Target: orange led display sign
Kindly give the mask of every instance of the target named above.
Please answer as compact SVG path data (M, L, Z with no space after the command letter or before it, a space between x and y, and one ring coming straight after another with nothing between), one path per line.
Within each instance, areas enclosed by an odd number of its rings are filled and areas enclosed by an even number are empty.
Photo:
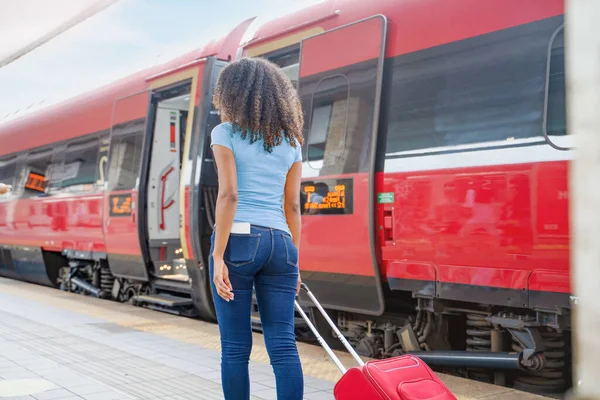
M25 188L36 191L41 192L45 192L46 183L46 179L43 175L30 172L28 175L28 178L25 184Z
M303 182L301 191L302 205L303 209L302 213L305 215L340 215L353 213L353 179L327 179L315 181L307 181Z
M346 188L346 184L336 184L333 191L328 191L322 195L316 192L316 186L305 186L304 191L308 197L304 206L306 210L315 209L345 209Z
M127 216L132 214L132 196L127 194L128 195L114 195L110 196L110 216Z

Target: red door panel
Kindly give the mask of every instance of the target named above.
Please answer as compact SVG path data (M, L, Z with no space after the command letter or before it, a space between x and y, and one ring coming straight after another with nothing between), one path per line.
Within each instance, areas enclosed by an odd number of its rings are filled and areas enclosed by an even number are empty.
M138 193L141 173L142 155L145 147L147 113L149 108L149 92L145 91L116 101L113 116L113 122L111 130L108 169L108 177L103 203L104 237L109 266L114 276L147 281L148 273L145 260L143 255L140 234L138 212Z
M303 231L300 262L303 279L327 308L378 315L383 312L384 306L379 269L375 255L374 217L375 156L385 40L386 20L381 16L375 16L306 39L301 43L299 91L306 117L302 192L303 210Z

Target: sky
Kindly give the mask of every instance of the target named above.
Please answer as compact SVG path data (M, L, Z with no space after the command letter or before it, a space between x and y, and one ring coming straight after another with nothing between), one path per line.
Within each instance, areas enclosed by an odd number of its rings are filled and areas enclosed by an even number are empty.
M60 35L23 57L0 69L0 123L4 122L93 89L150 66L163 63L193 49L201 47L211 40L222 36L248 17L259 16L260 20L266 20L295 11L319 0L119 0L118 2ZM52 16L66 18L82 10L93 1L87 0L1 0L0 5L0 26L12 27L11 35L3 35L0 27L0 59L15 49L17 43L8 36L16 34L32 40L52 28L50 21ZM27 11L26 24L17 17ZM42 8L26 8L22 4L35 4ZM14 19L7 18L7 15L17 15ZM53 7L48 7L48 3L53 3Z

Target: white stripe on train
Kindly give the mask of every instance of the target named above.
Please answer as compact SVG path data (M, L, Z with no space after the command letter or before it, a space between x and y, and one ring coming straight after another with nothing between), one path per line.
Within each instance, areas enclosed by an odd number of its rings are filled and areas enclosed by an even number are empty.
M571 161L574 156L574 151L560 151L553 148L541 138L529 138L523 139L491 142L468 145L451 146L394 153L388 155L402 158L391 158L385 160L384 171L388 173L399 172L413 172L489 166L508 165L557 161ZM305 161L303 165L303 178L313 178L319 176L319 171L322 165L322 161L313 161L309 163ZM572 136L552 137L553 142L562 147L571 147L575 144ZM441 152L447 152L444 154L435 154ZM521 144L525 146L514 147Z

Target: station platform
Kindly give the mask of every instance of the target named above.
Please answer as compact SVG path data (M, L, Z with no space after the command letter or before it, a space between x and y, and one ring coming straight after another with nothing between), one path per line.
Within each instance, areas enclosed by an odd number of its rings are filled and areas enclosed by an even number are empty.
M35 285L0 278L0 399L27 400L113 400L136 399L214 400L223 398L220 382L220 361L218 328L215 324L94 298L71 294ZM315 345L298 343L305 375L305 400L333 400L332 389L341 375L323 350ZM252 399L275 400L275 382L261 334L255 333L250 366ZM449 376L440 375L459 399L520 399L531 400L544 398L510 389ZM353 366L352 358L344 353L338 353L346 366Z

